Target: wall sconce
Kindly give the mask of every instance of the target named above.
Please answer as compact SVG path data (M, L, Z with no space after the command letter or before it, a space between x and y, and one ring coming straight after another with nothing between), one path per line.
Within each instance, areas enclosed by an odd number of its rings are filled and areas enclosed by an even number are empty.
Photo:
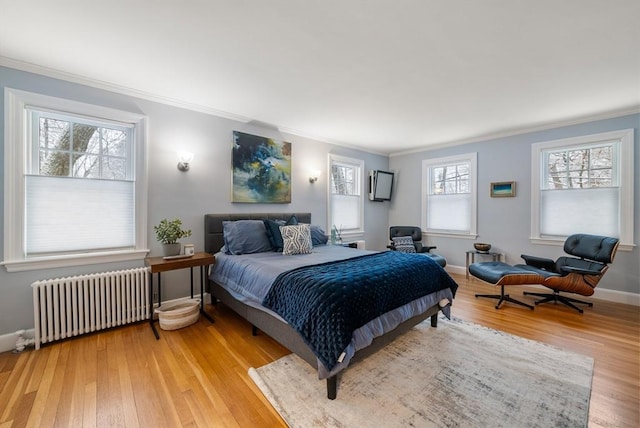
M317 182L321 172L320 170L312 170L309 177L309 181L310 183L314 183Z
M180 171L185 172L189 170L189 165L192 160L193 160L194 154L190 152L179 152L179 162L177 166Z

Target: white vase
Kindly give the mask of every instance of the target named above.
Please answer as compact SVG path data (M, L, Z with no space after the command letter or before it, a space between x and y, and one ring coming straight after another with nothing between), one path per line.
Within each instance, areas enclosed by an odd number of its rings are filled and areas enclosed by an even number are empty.
M181 250L181 244L179 243L175 243L173 244L163 244L163 255L166 256L170 256L179 255Z

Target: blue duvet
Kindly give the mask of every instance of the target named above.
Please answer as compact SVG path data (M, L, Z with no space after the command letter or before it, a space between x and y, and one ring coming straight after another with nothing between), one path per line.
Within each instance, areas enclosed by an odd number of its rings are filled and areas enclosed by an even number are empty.
M440 266L428 256L387 251L358 257L294 269L283 273L278 276L263 301L263 305L277 313L298 331L319 360L330 370L335 366L351 339L354 331L373 319L387 312L433 292L450 288L454 296L458 285Z

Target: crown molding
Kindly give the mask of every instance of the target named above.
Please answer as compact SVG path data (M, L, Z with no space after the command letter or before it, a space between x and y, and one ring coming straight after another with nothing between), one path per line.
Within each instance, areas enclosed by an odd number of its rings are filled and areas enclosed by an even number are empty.
M54 69L14 59L0 55L0 66L6 67L49 77L129 96L202 113L235 121L247 124L276 129L280 132L325 143L378 155L387 156L389 154L366 149L359 146L330 140L321 136L314 135L292 128L284 127L263 123L256 119L239 115L193 103L183 101L131 88Z
M2 56L0 56L0 66L2 66L66 81L129 96L189 110L220 117L244 123L251 122L253 119L193 103L183 101L127 87L62 71Z
M640 113L640 104L627 108L608 111L576 118L548 122L532 126L528 126L517 128L513 128L508 130L469 138L461 140L439 143L431 145L426 145L420 148L397 152L391 152L388 156L393 157L433 150L442 148L474 143L481 142L531 133L586 123Z

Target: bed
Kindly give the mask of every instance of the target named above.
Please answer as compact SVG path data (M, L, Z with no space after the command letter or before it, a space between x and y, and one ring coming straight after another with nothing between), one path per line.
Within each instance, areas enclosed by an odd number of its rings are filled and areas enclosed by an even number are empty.
M294 218L303 225L311 223L311 213L253 213L249 214L205 214L205 251L216 255L216 262L209 275L209 290L213 299L220 301L251 323L255 333L259 329L299 356L318 370L319 379L326 379L328 399L336 399L339 375L352 363L374 353L417 324L430 317L432 327L437 327L437 315L441 310L447 317L458 286L443 269L426 256L368 251L333 245L314 245L311 254L296 254L284 257L281 252L256 250L246 254L233 249L231 226L264 221L268 232L268 224L282 224ZM370 290L372 296L334 297L336 289L349 289L349 283L370 284L353 287L358 294L360 288ZM305 311L306 304L301 297L316 292L312 298L323 306ZM378 283L383 278L395 289L384 293ZM360 302L358 311L348 310L355 300ZM353 280L360 271L363 278ZM225 227L229 239L225 241ZM365 322L357 317L366 317Z

